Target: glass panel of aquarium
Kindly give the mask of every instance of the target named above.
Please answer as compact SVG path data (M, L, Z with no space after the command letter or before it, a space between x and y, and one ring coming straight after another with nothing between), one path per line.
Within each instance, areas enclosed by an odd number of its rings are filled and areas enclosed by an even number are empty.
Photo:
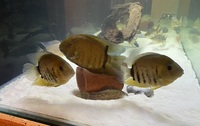
M200 94L199 82L200 76L200 25L199 0L86 0L1 0L0 5L0 102L0 112L28 119L50 125L93 125L97 126L130 125L153 126L157 125L174 126L187 126L191 125L195 126L199 124L200 110L200 102L199 98Z

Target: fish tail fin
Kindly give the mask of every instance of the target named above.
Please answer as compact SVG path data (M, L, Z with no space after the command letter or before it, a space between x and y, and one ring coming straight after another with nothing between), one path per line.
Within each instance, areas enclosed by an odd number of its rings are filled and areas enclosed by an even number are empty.
M23 72L28 80L33 81L35 81L39 76L39 72L37 71L37 67L36 67L32 64L31 63L27 63L23 65Z
M113 75L117 77L115 78L121 82L123 82L124 78L124 73L122 68L122 64L125 59L125 57L123 56L111 56L111 60L109 64L106 65L106 68L108 68L107 71L110 75Z
M122 65L122 69L124 73L124 77L123 75L124 81L131 77L132 77L131 74L130 69L127 64L128 63L123 62Z
M124 62L127 64L127 67L132 67L133 62L136 60L141 53L142 52L142 48L141 47L135 48L129 48L131 47L127 48L125 52L122 54L127 57Z
M126 51L126 48L123 46L109 42L110 44L108 51L108 55L120 55Z
M36 68L33 64L29 63L25 63L27 64L24 64L23 68L23 72L28 80L29 80L33 82L32 84L34 85L41 86L52 86L50 87L54 86L55 87L60 85L56 85L52 83L42 79L40 76L39 71L38 73L37 66Z

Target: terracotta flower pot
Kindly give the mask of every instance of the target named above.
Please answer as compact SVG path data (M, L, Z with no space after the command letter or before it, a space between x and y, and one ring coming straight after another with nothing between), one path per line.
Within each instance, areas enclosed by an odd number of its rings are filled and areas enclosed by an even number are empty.
M119 82L115 77L102 74L96 74L89 71L83 68L79 67L77 67L76 71L76 75L77 83L78 87L81 92L96 92L101 91L107 89L113 89L122 90L122 89L124 85L124 84Z

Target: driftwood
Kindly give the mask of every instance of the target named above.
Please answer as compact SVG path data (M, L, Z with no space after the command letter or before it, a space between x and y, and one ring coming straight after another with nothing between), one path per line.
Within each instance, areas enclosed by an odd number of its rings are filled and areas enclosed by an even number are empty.
M141 18L141 13L142 7L139 2L134 2L136 3L131 3L121 4L116 6L112 9L112 13L104 19L103 24L102 22L101 33L100 32L99 36L109 41L116 43L120 43L126 40L127 41L131 41L135 34L138 28L139 23ZM117 28L116 23L118 21L123 18L127 22L124 28L120 30Z

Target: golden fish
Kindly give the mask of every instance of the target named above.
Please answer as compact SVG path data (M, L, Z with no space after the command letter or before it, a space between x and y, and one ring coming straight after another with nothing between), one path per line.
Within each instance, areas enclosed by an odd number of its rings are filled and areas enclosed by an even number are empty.
M181 77L183 73L183 69L175 62L170 58L164 55L153 53L141 57L137 59L130 70L130 73L131 77L126 80L125 81L126 84L134 86L143 87L149 87L153 90L154 90L163 86L165 86L171 83L177 79L177 78Z
M57 55L54 54L49 52L39 52L41 53L33 54L29 54L28 56L29 60L34 64L28 63L24 64L23 72L29 80L34 81L34 84L41 86L49 86L54 87L59 86L68 82L68 81L74 74L75 73L72 67L63 59Z
M121 53L125 51L125 48L121 46L107 41L99 38L95 36L91 35L82 34L78 34L78 35L71 36L63 41L60 45L60 49L66 57L67 58L71 61L79 66L84 68L92 72L100 74L104 74L114 76L118 79L121 80L122 76L121 65L125 58L124 56L120 56Z

